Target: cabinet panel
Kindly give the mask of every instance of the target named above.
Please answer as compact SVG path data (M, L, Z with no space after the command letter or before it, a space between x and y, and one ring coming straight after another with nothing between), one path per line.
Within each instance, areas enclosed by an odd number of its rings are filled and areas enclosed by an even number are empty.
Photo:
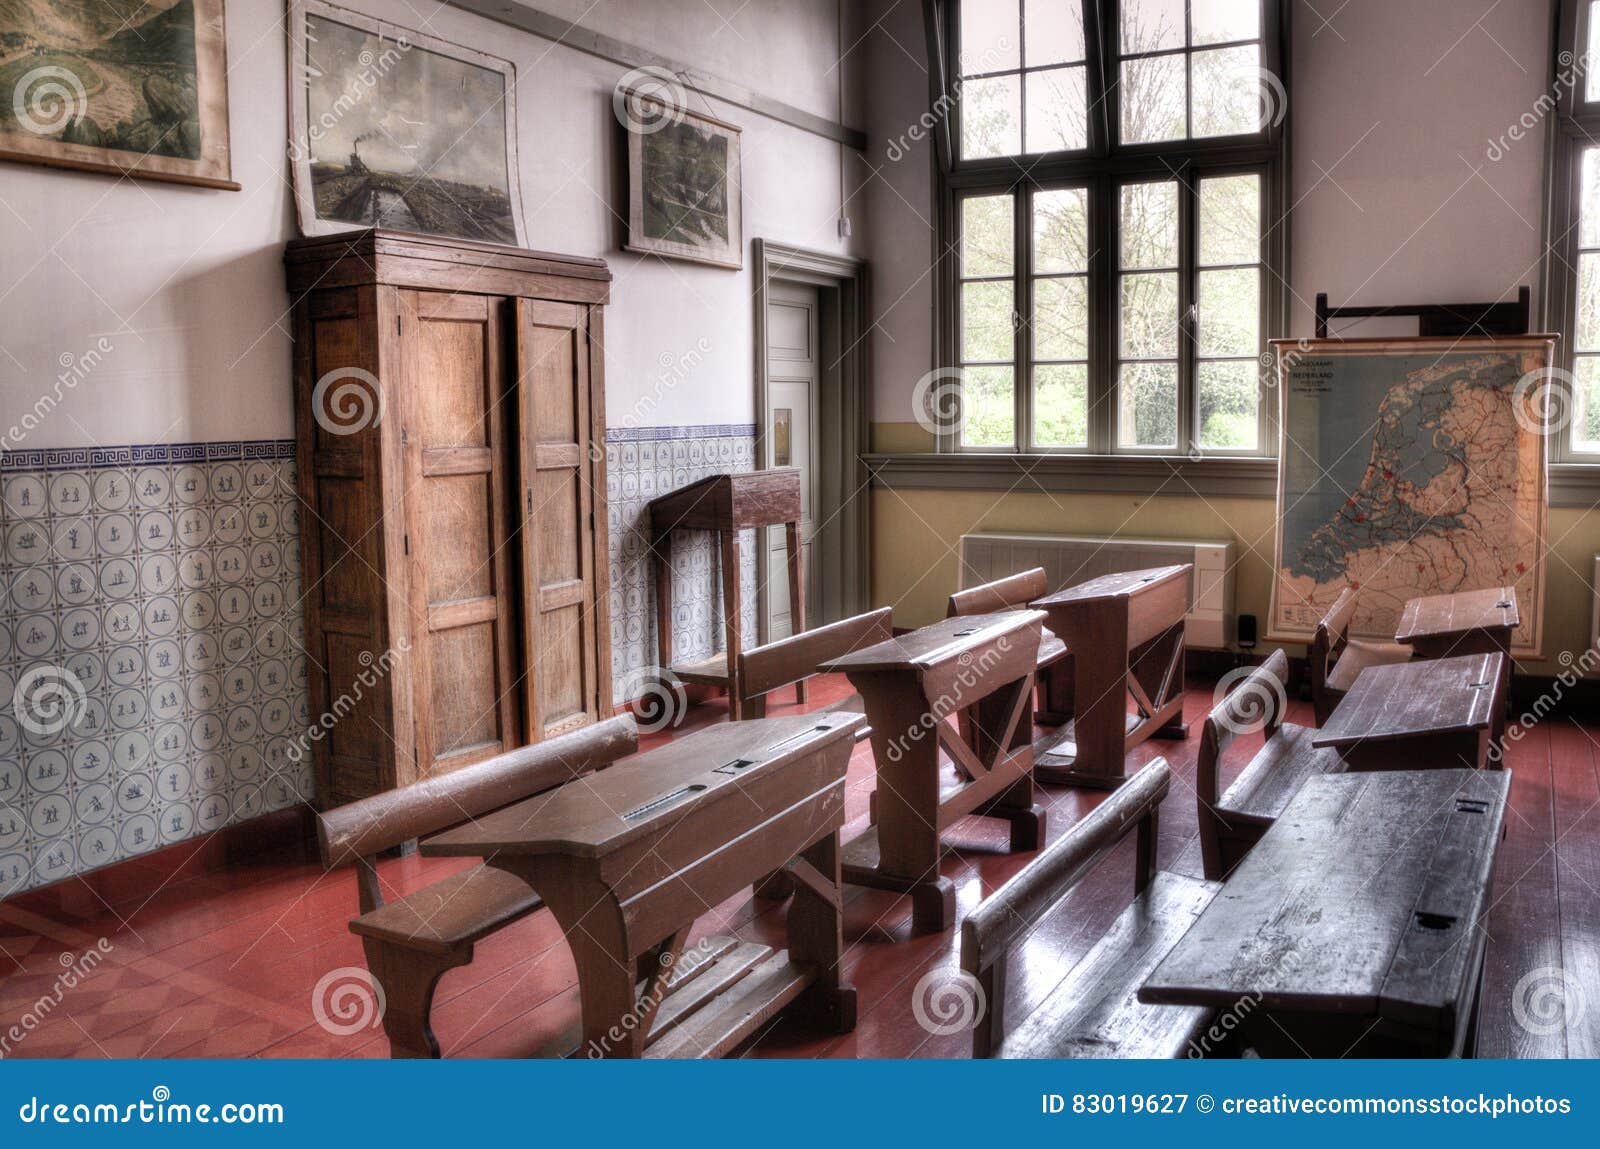
M542 301L517 300L517 360L521 426L520 475L523 487L523 564L529 586L526 640L531 662L530 712L535 733L544 736L597 720L599 708L594 521L595 486L603 453L591 445L588 309L583 306Z

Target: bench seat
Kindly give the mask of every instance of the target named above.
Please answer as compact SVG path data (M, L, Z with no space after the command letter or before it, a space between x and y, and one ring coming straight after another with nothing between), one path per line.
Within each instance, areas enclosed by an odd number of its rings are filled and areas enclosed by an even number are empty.
M349 928L358 935L441 955L465 944L470 944L541 907L543 901L524 880L506 871L480 864L441 880L351 920Z
M1133 900L1109 930L1028 1018L1002 1041L995 1056L1014 1059L1095 1058L1168 1059L1185 1055L1210 1023L1213 1011L1203 1007L1143 1004L1136 998L1140 987L1221 888L1221 884L1162 871L1154 875L1145 891Z
M1317 748L1311 743L1317 732L1314 728L1283 724L1253 758L1215 804L1216 811L1227 819L1242 819L1269 825L1279 817L1290 800L1309 777L1318 774L1342 772L1344 764L1335 750Z
M1336 663L1327 671L1326 686L1341 694L1348 693L1362 670L1372 666L1392 664L1409 661L1413 655L1409 647L1391 643L1376 643L1350 639L1344 647Z
M1041 670L1053 665L1067 657L1070 653L1064 641L1047 627L1041 629L1041 640L1035 665Z

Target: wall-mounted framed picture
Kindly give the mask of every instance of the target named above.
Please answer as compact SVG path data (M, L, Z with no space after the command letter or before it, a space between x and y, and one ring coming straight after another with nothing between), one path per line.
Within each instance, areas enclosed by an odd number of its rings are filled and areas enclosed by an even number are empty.
M525 240L516 151L515 72L512 63L316 0L291 0L288 20L290 149L299 225L303 235L321 235L374 226L433 235L521 246Z
M625 92L629 113L622 119L628 134L629 205L627 250L667 256L732 269L742 268L742 238L740 129L734 125L669 104L646 91Z
M139 4L111 4L101 0L6 0L0 32L0 158L63 168L239 191L231 175L224 0L146 0Z

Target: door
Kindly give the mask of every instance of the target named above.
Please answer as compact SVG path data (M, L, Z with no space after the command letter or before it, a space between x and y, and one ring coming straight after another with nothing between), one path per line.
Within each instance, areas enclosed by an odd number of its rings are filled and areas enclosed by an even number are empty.
M537 740L597 721L602 692L597 675L610 673L610 666L601 664L597 606L596 501L603 489L603 446L603 433L596 432L591 404L589 310L584 305L521 299L516 304L517 392L521 421L519 477L520 481L521 551L528 600L524 614L525 640L529 669L525 689L531 739Z
M508 377L502 355L501 299L439 292L403 291L400 337L407 381L402 442L405 464L406 556L412 618L413 699L419 780L521 746L523 725L516 685L521 663L516 625L516 565L509 541L513 493L510 486L515 412L507 405Z
M767 374L767 466L799 468L801 476L801 520L799 525L807 598L807 617L816 618L815 581L811 573L810 555L816 490L815 436L820 370L818 342L818 293L814 287L772 281L767 291L766 342ZM793 634L790 605L786 531L782 528L768 529L765 602L767 612L765 641L773 641Z

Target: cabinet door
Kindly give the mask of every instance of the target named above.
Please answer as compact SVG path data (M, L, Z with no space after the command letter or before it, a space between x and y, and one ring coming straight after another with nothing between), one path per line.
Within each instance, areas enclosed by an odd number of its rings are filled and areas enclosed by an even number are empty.
M597 673L609 673L609 666L600 667L596 596L607 592L597 584L595 533L596 479L603 474L603 444L593 444L590 380L589 313L586 306L522 299L516 307L519 409L521 413L520 457L522 548L528 600L524 613L529 674L525 699L535 740L598 720L600 700Z
M405 292L401 328L405 381L405 510L415 678L413 683L419 778L453 769L524 744L519 692L515 552L511 546L516 414L503 358L503 299L435 292Z

